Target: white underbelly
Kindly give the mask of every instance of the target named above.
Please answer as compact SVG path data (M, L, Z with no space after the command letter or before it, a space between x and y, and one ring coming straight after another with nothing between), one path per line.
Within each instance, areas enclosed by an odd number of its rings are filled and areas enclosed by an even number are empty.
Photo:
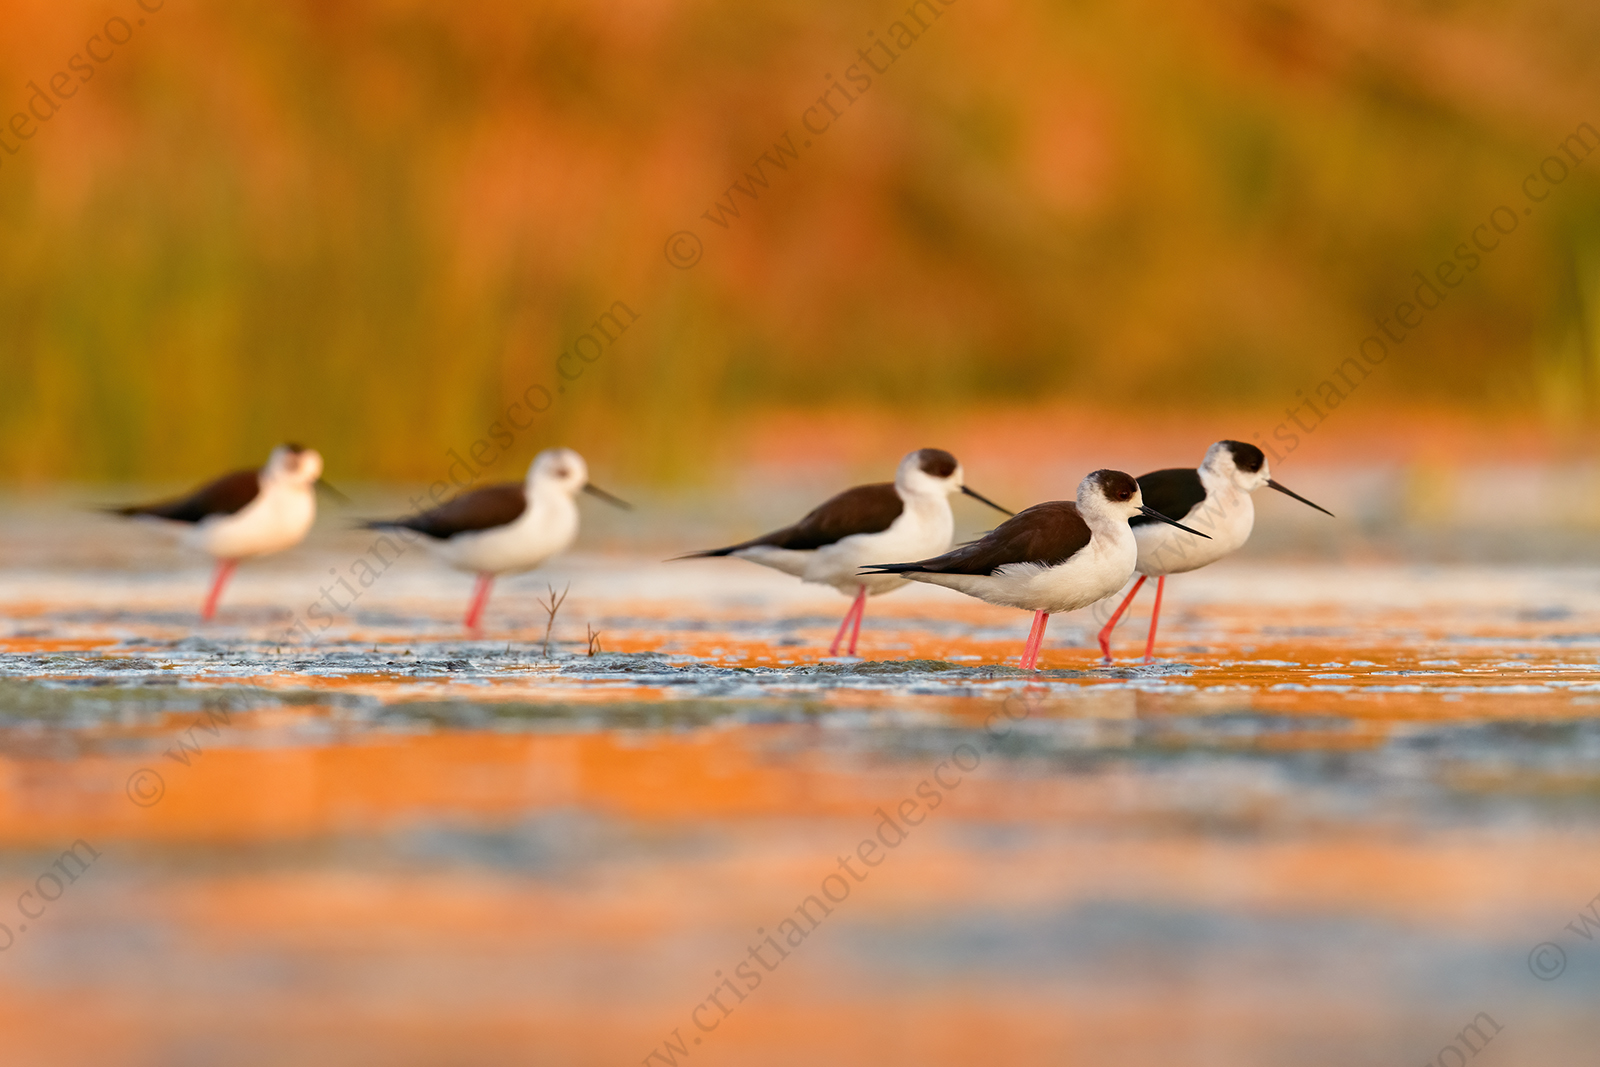
M1092 544L1063 564L1051 567L1028 563L1007 565L991 575L960 575L913 573L908 578L957 590L992 604L1053 613L1077 610L1118 592L1132 575L1136 558L1136 547L1131 537L1117 539L1115 543L1107 543L1098 536Z
M477 573L510 574L533 569L570 546L578 534L576 521L565 529L540 527L520 521L490 530L459 534L447 539L428 542L429 549L441 561L456 569Z
M944 515L922 516L906 513L886 530L877 533L852 535L814 552L803 577L806 582L830 585L849 595L864 586L870 595L879 595L905 586L905 579L895 575L861 575L860 568L876 564L914 562L934 557L950 550L953 538L953 522L945 504Z
M1209 535L1209 541L1163 523L1151 523L1132 528L1138 547L1137 571L1150 577L1189 572L1214 562L1236 551L1247 542L1253 526L1253 505L1248 494L1240 494L1225 506L1209 499L1183 519L1184 524Z
M275 553L294 546L304 539L315 518L315 502L310 490L266 492L239 511L231 515L208 517L187 531L186 541L219 559L241 559Z
M794 576L808 583L828 585L853 598L863 586L872 597L906 586L905 578L888 574L860 575L862 566L918 561L942 554L952 546L953 522L946 502L938 501L944 508L931 507L925 512L906 511L886 530L869 534L855 534L815 550L791 550L762 545L740 550L735 555Z
M853 598L864 585L871 597L905 586L906 580L898 576L883 574L861 575L856 573L860 565L852 563L845 552L831 552L827 557L819 559L821 553L838 546L828 546L820 550L792 550L762 545L738 551L734 555L793 576L810 583L829 585Z

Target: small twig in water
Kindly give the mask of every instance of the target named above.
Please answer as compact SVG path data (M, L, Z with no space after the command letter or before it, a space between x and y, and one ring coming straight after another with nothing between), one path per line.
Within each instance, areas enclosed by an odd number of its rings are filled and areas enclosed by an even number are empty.
M586 622L586 631L588 631L588 655L591 657L603 651L599 639L602 633L594 629Z
M547 612L548 617L543 649L543 657L548 659L550 654L550 641L554 620L570 589L569 583L558 596L552 585L548 585L549 595L548 603L544 598L536 598L536 602Z

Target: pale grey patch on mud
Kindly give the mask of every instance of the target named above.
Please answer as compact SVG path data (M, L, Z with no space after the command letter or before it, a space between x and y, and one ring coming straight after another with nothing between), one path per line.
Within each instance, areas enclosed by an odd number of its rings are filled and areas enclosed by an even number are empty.
M319 836L242 842L126 841L115 850L121 866L133 866L139 879L198 871L225 877L249 877L293 871L318 871L332 865L359 871L410 874L472 868L527 874L557 883L584 880L600 865L690 859L728 853L727 835L709 823L645 824L575 807L524 814L503 824L471 825L442 816L365 833L331 833ZM0 877L35 878L59 856L60 848L23 848L0 851ZM115 877L113 867L95 871Z
M456 729L535 728L546 726L565 732L586 729L691 729L718 723L745 725L785 724L812 721L828 710L822 702L780 699L760 701L706 698L678 700L588 702L480 701L407 701L387 705L377 719L378 723L421 722Z
M549 660L535 652L487 642L414 644L408 649L343 647L316 651L282 650L247 641L213 641L190 638L168 644L106 653L0 654L0 678L26 679L50 686L151 686L179 688L225 684L229 678L271 677L292 683L295 678L391 681L408 678L474 683L508 680L688 688L703 696L753 695L771 691L823 691L841 688L930 693L997 682L1159 681L1194 673L1194 666L1178 663L1071 670L1025 671L1006 665L977 666L936 660L834 661L786 666L727 667L688 656L650 652L585 655L555 653Z
M688 684L736 677L767 684L846 685L868 689L930 681L972 683L1017 680L1042 681L1155 679L1193 674L1195 666L1175 663L1079 670L1050 670L1028 671L1005 665L980 666L936 660L830 661L787 666L722 667L678 658L674 660L656 653L608 654L563 663L560 675L573 678L616 679L653 684Z
M191 687L179 692L136 685L117 684L111 679L88 679L95 684L86 685L79 679L53 679L46 681L28 681L0 677L0 724L37 721L68 725L98 725L106 722L133 723L172 713L202 713L209 710L228 711L327 703L325 695L306 691L280 691L248 686L210 687Z
M552 657L489 643L418 644L409 650L344 648L280 653L249 642L187 639L137 651L0 655L0 726L42 725L56 731L157 723L167 716L303 706L327 707L344 723L395 729L405 724L454 729L527 729L692 728L717 723L798 722L822 715L832 692L880 693L886 701L927 696L1001 699L1022 684L1060 697L1080 692L1085 682L1162 685L1164 679L1193 673L1182 663L1076 671L1027 672L1006 666L975 666L934 660L825 662L785 667L728 667L661 653L609 653ZM386 694L293 685L296 678L383 682ZM602 699L572 699L569 692L543 699L526 691L544 686L587 689ZM603 699L606 690L642 688L664 690L663 698ZM513 697L498 696L493 682L514 682L520 691ZM408 679L428 686L427 694L406 694ZM269 687L252 681L266 677L288 683ZM23 742L14 734L3 741L14 748Z

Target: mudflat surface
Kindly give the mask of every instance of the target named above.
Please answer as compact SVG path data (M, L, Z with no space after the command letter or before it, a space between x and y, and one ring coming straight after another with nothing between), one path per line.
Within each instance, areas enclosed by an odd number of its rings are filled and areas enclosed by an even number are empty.
M471 580L409 555L293 637L323 589L350 575L351 545L307 547L241 571L213 625L195 619L208 572L191 559L38 522L0 579L0 941L0 1021L9 1064L484 1064L533 1063L1324 1064L1432 1062L1483 1011L1497 1024L1484 1063L1587 1064L1599 1033L1600 947L1581 918L1600 886L1600 568L1299 563L1245 556L1168 582L1157 664L1141 664L1149 592L1117 633L1118 663L1100 669L1090 645L1104 608L1053 619L1038 675L1013 668L1029 619L939 590L912 588L870 602L858 658L823 655L848 601L732 560L659 564L660 553L579 554L498 587L480 636L458 628ZM571 588L545 647L545 583Z

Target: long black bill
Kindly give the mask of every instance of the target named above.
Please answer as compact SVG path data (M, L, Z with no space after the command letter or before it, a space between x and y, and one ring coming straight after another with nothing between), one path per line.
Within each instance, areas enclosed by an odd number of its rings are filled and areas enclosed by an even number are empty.
M349 498L325 480L320 478L314 484L315 488L323 492L342 504L349 505L351 502Z
M1014 517L1015 513L1001 506L985 497L981 494L967 486L963 485L960 490L966 495L970 496L983 503L1003 513Z
M1139 509L1141 513L1147 517L1163 522L1190 533L1210 540L1209 536L1173 520L1151 507L1141 505Z
M1276 481L1269 479L1266 484L1271 488L1332 517L1333 513L1322 507L1295 493Z
M632 510L632 506L624 501L590 483L585 483L583 491L623 510Z

